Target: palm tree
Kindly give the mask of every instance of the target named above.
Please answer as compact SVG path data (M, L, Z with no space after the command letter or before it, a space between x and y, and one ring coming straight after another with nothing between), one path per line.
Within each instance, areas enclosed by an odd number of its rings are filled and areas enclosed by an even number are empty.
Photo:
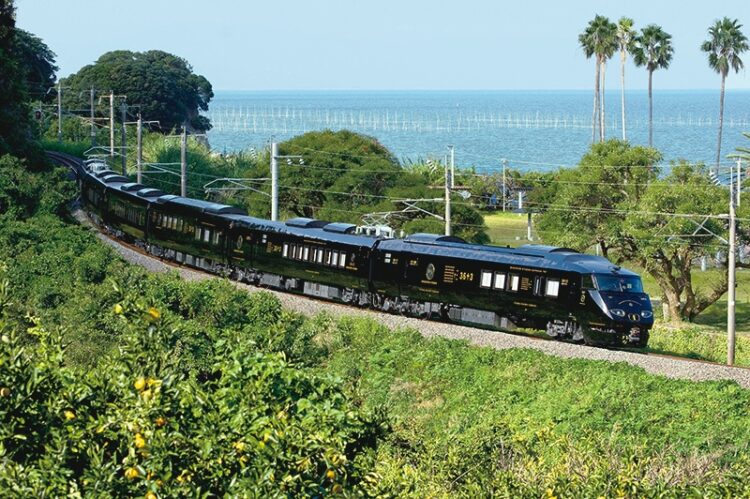
M625 17L621 17L617 24L617 34L616 32L617 43L620 51L621 69L621 101L622 139L626 141L626 121L625 98L625 66L628 53L631 51L635 34L633 27L634 23L633 19Z
M656 69L669 67L674 51L671 41L671 35L667 33L659 26L654 24L650 24L641 30L641 34L634 38L632 54L636 66L645 66L649 74L648 86L649 104L649 146L653 146L653 106L652 85L653 73Z
M595 55L595 77L594 104L592 118L592 142L596 141L597 116L599 115L600 140L604 140L604 100L602 94L600 107L600 85L603 81L603 71L606 60L610 58L616 48L616 25L604 16L596 15L579 36L579 42L587 58Z
M716 156L716 171L718 172L720 158L723 122L725 87L725 81L731 67L736 73L745 66L739 56L743 52L748 49L748 39L740 30L742 26L735 18L734 22L725 16L722 20L718 20L708 29L709 37L701 46L701 50L708 53L708 61L711 68L721 75L720 110L717 151Z

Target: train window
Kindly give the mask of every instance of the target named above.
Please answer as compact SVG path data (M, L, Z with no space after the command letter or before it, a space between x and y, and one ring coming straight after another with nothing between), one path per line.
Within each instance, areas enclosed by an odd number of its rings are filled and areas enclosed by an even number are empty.
M177 230L180 232L184 231L183 230L184 223L183 219L178 219Z
M203 232L203 241L206 242L210 242L211 238L211 230L209 229L204 229Z
M481 273L481 277L480 286L486 288L490 288L492 284L493 273L490 271L482 270Z
M201 240L201 228L199 227L195 227L195 239L199 241Z
M323 262L324 254L324 250L322 249L318 249L317 251L316 262L320 264L324 263Z
M582 274L582 288L585 289L595 289L595 286L593 280L592 275L588 274L584 274L583 276Z
M335 251L335 250L331 252L331 258L329 264L330 265L332 266L336 266L338 259L338 251Z
M307 246L304 246L302 259L306 261L310 260L309 259L309 249L311 249Z
M555 297L559 296L559 291L560 281L556 279L547 279L545 293L546 296Z
M288 257L289 248L289 244L287 243L285 243L283 244L282 255L285 259L286 258Z
M219 245L220 241L220 238L222 234L220 231L216 231L213 235L213 244L218 245Z
M505 273L496 272L494 275L494 283L493 285L494 289L505 289L506 275Z
M338 265L343 268L346 264L346 254L345 252L341 252L340 255Z
M331 251L329 250L325 250L325 265L330 265L331 259Z
M512 274L510 275L509 284L509 290L512 291L518 291L520 282L520 276L518 275Z

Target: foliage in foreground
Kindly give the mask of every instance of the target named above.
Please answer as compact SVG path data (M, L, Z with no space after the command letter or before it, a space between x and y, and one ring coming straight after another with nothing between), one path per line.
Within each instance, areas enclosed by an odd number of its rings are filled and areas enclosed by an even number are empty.
M355 488L371 467L368 449L374 444L378 426L357 409L330 377L317 375L288 362L282 353L265 353L240 333L227 333L215 343L208 363L196 377L184 368L180 358L182 341L179 321L167 320L156 307L145 307L132 297L126 297L110 311L125 325L119 348L88 371L67 365L60 332L44 330L32 316L27 331L36 341L25 345L6 312L13 310L6 281L0 290L0 461L0 490L24 496L64 496L72 494L134 496L255 495L322 495ZM261 308L256 316L245 319L262 321L268 313Z
M494 495L505 497L642 497L725 497L747 495L750 427L746 414L750 393L731 382L696 383L654 376L626 364L560 359L529 350L495 351L445 339L424 339L414 331L391 331L374 323L358 319L329 320L339 339L326 364L326 371L340 374L361 393L364 406L387 406L393 430L378 450L379 493L397 491L400 496L472 497Z

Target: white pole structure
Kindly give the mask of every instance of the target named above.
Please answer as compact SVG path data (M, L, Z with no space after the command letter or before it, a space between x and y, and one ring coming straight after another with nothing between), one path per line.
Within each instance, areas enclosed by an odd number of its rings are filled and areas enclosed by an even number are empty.
M180 180L181 192L181 196L187 197L187 160L186 156L187 150L187 133L186 128L185 126L182 127L181 142L181 175Z
M271 142L271 161L270 165L271 175L271 221L278 221L278 144L275 142Z
M506 183L506 179L507 159L502 159L502 208L504 213L506 210L506 198L507 194Z
M453 145L449 145L450 153L450 162L451 176L451 180L450 185L451 189L455 188L455 149Z
M142 155L143 151L142 146L142 118L139 112L137 120L137 151L136 160L137 176L136 180L138 184L142 182Z
M445 171L445 235L450 237L451 233L451 201L450 197L451 189L452 178L451 171L446 164Z
M90 89L90 112L91 128L90 132L91 138L91 146L94 147L96 146L96 136L95 113L95 107L94 103L95 95L95 90L93 86Z
M734 188L734 174L733 169L730 178L729 222L729 240L728 263L728 291L727 314L727 363L730 367L734 364L735 356L735 289L736 267L735 253L736 249L735 207Z
M62 143L62 87L60 82L58 80L57 91L57 97L58 119L58 127L57 136L58 142Z
M122 124L121 127L121 152L120 150L121 157L122 175L125 176L127 175L127 141L126 130L125 125L127 117L127 104L125 100L123 100L120 107Z
M110 90L109 100L110 136L110 158L113 163L114 159L114 92ZM115 166L113 164L111 166Z

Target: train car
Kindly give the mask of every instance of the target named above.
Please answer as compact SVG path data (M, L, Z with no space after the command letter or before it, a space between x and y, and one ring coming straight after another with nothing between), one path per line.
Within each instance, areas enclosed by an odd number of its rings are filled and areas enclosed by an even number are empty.
M385 240L380 243L374 256L373 287L401 308L420 311L426 315L440 314L453 321L487 328L512 329L519 327L544 330L552 337L580 340L598 344L644 346L654 320L650 300L643 290L638 275L614 265L604 258L580 253L568 249L537 245L528 245L517 248L504 248L467 244L458 238L418 233L403 240Z
M231 206L172 195L162 195L154 199L150 206L148 218L148 251L157 256L173 259L178 262L218 273L225 273L228 268L228 234L232 220L223 215L247 215L246 211Z
M249 217L233 217L232 237L236 244L230 258L245 280L312 296L350 303L365 304L368 296L370 265L369 257L377 238L353 235L356 226L349 224L333 223L305 218L292 219L285 222L275 222Z

